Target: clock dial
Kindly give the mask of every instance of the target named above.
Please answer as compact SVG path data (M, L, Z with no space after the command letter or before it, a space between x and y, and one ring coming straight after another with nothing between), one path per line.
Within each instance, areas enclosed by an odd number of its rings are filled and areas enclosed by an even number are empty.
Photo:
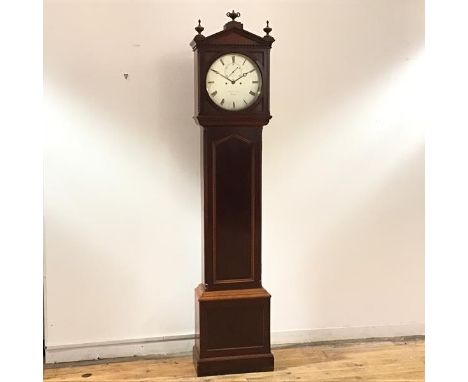
M247 56L237 53L230 53L220 57L214 61L208 70L206 78L206 88L209 96L217 106L225 110L238 111L246 108L253 104L260 96L262 85L261 73L257 65Z

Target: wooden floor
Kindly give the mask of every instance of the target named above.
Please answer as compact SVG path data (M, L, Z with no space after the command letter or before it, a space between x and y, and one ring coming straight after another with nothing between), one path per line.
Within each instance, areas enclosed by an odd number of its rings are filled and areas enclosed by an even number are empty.
M196 378L190 355L161 359L149 359L101 361L97 364L78 364L63 366L54 365L44 370L44 381L63 381L136 382L211 382L215 381L234 382L274 382L278 381L343 382L357 381L372 382L380 381L395 382L424 381L424 339L412 340L394 340L375 342L355 342L302 346L274 349L275 363L275 372L270 372Z

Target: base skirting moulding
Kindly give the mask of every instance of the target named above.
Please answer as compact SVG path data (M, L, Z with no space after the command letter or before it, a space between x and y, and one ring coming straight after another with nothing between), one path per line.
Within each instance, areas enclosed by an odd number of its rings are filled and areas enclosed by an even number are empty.
M195 334L186 334L182 335L167 336L87 343L59 345L46 345L45 360L47 364L82 361L91 361L99 359L105 359L125 357L135 357L154 356L161 357L172 356L176 354L191 354L195 339ZM272 331L271 336L272 348L288 345L346 340L383 339L398 337L406 337L423 336L425 332L424 323L406 323L405 324L374 326L344 327L308 329L281 331Z

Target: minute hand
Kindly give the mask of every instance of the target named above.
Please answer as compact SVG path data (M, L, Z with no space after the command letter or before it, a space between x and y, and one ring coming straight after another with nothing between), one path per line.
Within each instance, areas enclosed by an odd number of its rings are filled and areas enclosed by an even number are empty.
M231 80L227 77L216 70L214 69L210 69L210 70L224 78L229 81L233 83L235 82Z
M244 73L239 77L235 80L232 82L234 83L238 81L240 79L246 76L250 73L256 70L255 69L255 68L251 70L245 73Z

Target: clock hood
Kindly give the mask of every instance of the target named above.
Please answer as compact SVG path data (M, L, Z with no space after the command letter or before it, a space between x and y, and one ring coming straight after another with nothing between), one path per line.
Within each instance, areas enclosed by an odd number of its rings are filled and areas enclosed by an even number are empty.
M200 24L201 30L195 37L190 44L194 51L206 46L226 45L241 46L258 46L271 48L272 44L275 40L269 33L272 30L269 27L267 21L267 27L264 29L267 34L263 38L253 33L243 29L243 24L233 19L233 20L226 23L223 30L214 34L205 37L200 33L204 29Z

